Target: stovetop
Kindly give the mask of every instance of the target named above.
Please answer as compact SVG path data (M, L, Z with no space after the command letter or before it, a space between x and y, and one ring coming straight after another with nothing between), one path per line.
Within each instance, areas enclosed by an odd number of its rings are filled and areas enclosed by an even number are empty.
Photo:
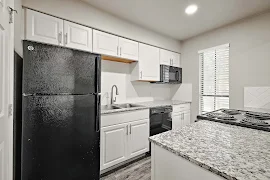
M214 121L218 122L223 123L240 126L250 128L261 130L268 131L270 132L270 114L268 113L264 113L247 111L231 109L220 109L218 110L200 115L196 116L198 120L205 120Z

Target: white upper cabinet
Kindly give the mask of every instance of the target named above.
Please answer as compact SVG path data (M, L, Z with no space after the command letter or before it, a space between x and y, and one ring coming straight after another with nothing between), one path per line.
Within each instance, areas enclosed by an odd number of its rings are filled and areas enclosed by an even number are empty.
M52 44L57 45L63 45L63 20L34 11L27 9L26 12L26 39L30 40L35 41Z
M97 53L102 54L113 56L118 56L119 53L118 38L117 36L102 32L101 31L93 30L93 52Z
M172 61L172 66L179 67L181 67L180 58L180 54L172 52L172 57L171 55Z
M139 43L139 80L148 81L160 81L160 72L159 53L159 48L154 47L149 45Z
M99 31L95 30L93 30L93 52L116 57L119 57L132 60L138 61L138 42L130 40L113 35Z
M26 12L26 39L39 42L56 45L64 46L75 49L87 51L92 52L92 29L87 27L66 21L44 14L34 11L27 9Z
M169 51L162 49L160 49L160 64L167 65L171 66L180 67L180 54Z
M92 52L92 29L84 26L73 23L66 21L64 21L64 45L67 47Z
M168 51L163 49L160 49L160 64L165 65L171 66L172 61L171 60L171 52Z
M139 55L139 49L138 51L139 43L135 41L134 41L119 37L119 56L123 58L134 60L138 61Z

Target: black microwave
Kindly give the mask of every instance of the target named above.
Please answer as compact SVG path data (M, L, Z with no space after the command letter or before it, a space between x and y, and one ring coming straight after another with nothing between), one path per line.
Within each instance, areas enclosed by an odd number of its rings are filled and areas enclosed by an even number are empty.
M163 83L179 84L182 83L182 68L176 67L165 65L160 65L160 82Z

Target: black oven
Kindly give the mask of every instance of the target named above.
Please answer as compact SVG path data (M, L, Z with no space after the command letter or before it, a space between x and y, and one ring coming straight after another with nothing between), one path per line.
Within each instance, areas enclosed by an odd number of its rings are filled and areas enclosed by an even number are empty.
M161 133L171 130L172 130L172 119L171 115L172 111L172 106L165 106L163 107L159 107L151 108L150 111L150 136L152 136ZM151 143L149 143L149 154L151 151Z
M163 132L168 131L172 129L172 119L171 115L172 111L172 106L165 106L163 107L159 107L151 108L150 111L150 136L152 136Z
M182 83L182 68L176 67L165 65L160 65L160 81L163 83L174 83L178 84Z

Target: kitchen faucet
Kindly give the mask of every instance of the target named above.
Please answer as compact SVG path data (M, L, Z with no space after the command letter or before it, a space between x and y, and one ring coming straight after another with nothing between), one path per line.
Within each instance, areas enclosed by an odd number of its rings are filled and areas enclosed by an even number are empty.
M118 91L118 87L115 85L113 85L111 89L111 103L112 105L115 101L116 103L116 98L117 97L113 98L113 90L114 86L116 90L116 95L119 95Z

